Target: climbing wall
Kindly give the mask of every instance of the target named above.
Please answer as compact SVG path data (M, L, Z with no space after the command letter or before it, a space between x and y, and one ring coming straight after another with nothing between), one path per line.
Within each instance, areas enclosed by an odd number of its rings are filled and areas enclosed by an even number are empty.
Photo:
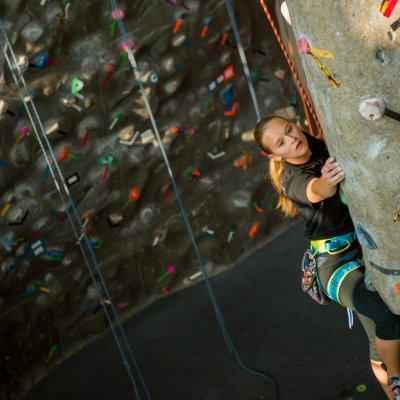
M223 270L288 227L290 223L274 210L275 193L262 177L265 161L253 143L252 132L256 119L224 1L133 1L119 3L119 12L111 10L107 1L9 0L0 3L0 15L41 120L45 133L82 222L82 230L75 221L72 229L68 216L74 213L70 199L62 201L24 105L2 51L0 55L0 188L0 374L1 398L12 399L33 384L44 380L49 368L107 330L103 307L109 307L108 299L99 297L78 244L92 249L119 314L123 319L158 298L202 279L197 262L137 83L123 48L116 21L117 17L123 17L148 96L207 270L212 275ZM262 114L277 112L298 119L297 96L283 59L256 1L243 3L233 2Z
M400 221L400 195L399 191L400 171L398 167L400 160L399 121L400 104L398 96L397 73L400 56L399 38L400 8L396 1L372 2L349 2L345 1L325 2L322 9L312 0L288 0L289 14L306 74L309 87L331 154L335 156L344 168L346 179L342 185L364 254L368 274L372 282L369 287L377 290L394 313L400 314L400 250L398 243Z

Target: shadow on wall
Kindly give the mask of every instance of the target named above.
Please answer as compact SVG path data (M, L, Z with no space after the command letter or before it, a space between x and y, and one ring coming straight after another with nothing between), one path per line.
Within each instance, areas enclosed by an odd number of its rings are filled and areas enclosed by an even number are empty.
M107 306L106 296L99 297L76 242L81 242L94 253L114 303L123 317L130 315L148 303L200 278L198 265L183 223L172 187L138 86L121 46L122 42L110 9L93 0L83 2L33 1L6 1L0 7L7 33L44 126L49 141L82 222L87 241L79 228L76 238L67 217L73 212L72 203L61 201L27 113L19 96L7 63L3 59L1 67L0 123L2 128L0 166L1 207L0 246L1 396L11 399L42 378L50 367L106 331L107 325L102 306ZM139 2L120 3L147 95L200 248L210 274L221 271L286 229L288 224L274 208L276 197L271 186L262 179L265 162L252 140L252 129L256 121L234 38L223 1L181 2ZM234 7L261 110L265 114L280 110L296 117L298 101L295 86L289 77L285 62L257 2L234 3Z

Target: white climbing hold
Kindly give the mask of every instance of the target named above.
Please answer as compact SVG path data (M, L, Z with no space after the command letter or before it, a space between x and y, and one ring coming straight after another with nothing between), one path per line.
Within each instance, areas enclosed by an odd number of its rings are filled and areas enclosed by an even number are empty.
M372 98L363 101L360 103L359 110L360 114L366 119L370 121L373 121L381 119L384 114L385 110L385 105L384 101L376 98Z
M284 1L281 5L281 12L283 16L289 25L292 25L290 16L288 8L286 1Z
M43 27L36 22L34 21L33 21L24 26L24 27L21 32L21 35L23 39L29 43L33 43L37 41L42 35L44 31Z

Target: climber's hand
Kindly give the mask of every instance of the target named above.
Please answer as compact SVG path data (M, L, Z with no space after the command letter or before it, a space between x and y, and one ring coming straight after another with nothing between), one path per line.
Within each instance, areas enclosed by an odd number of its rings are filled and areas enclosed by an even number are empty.
M328 185L334 186L345 179L345 174L342 168L336 160L335 157L331 157L326 160L326 161L322 169L321 170L321 179L325 181Z

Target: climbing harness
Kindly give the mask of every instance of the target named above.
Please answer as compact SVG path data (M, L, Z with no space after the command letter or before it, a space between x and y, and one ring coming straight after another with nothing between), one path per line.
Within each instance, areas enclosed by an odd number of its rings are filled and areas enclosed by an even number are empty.
M330 298L326 295L318 281L316 261L310 250L311 249L307 249L304 254L301 266L303 274L302 275L302 290L307 293L313 300L322 305L330 304Z
M351 243L357 238L356 232L351 232L346 234L328 239L316 240L311 241L311 248L314 253L313 255L326 252L330 254L337 254L345 250L350 247Z
M326 292L323 288L319 280L318 275L317 268L315 268L316 279L321 291L333 301L345 307L345 306L340 300L339 294L340 288L346 276L351 272L361 267L365 267L362 259L348 262L341 266L333 273L328 282ZM348 249L350 246L357 238L356 232L351 232L346 234L327 239L317 240L310 241L310 247L311 257L313 258L318 254L326 253L331 254L338 254ZM353 325L353 312L350 308L346 307L348 316L349 328L350 330Z
M349 262L343 265L334 272L328 282L327 287L327 291L330 298L343 306L345 305L340 301L339 293L340 287L345 277L351 272L363 266L362 262L359 260Z
M310 242L311 246L310 249L312 259L318 254L326 253L334 255L334 254L338 254L348 249L357 238L356 232L349 232L349 233L331 238L328 239L314 240ZM344 305L340 300L339 293L340 287L345 277L351 272L363 266L363 262L359 260L348 262L341 266L333 273L328 282L327 287L327 291L324 290L320 284L321 288L329 298L339 304ZM317 279L319 284L318 273L316 272Z

